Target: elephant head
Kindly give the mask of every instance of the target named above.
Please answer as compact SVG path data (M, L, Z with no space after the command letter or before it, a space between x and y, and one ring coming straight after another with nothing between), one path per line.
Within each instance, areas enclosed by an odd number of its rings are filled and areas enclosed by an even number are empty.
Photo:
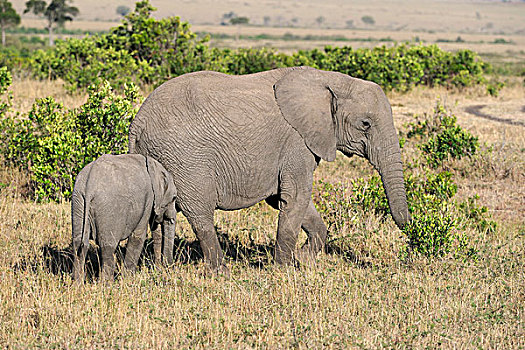
M393 122L391 107L385 94L377 84L351 77L342 73L321 71L314 69L296 69L284 76L274 86L275 97L284 118L303 138L307 147L317 156L327 161L334 161L337 149L347 156L358 155L368 159L381 176L393 218L399 228L409 220L409 215L405 190L399 142Z
M155 258L155 263L160 264L163 260L169 265L173 263L173 252L175 233L176 214L175 203L177 192L171 175L159 162L148 156L146 159L146 166L150 178L153 191L153 213L152 220L150 221L153 239Z
M174 201L176 197L177 193L172 176L159 162L150 157L146 157L146 164L148 173L150 177L154 197L153 204L154 222L159 223L166 219L175 219L175 214Z

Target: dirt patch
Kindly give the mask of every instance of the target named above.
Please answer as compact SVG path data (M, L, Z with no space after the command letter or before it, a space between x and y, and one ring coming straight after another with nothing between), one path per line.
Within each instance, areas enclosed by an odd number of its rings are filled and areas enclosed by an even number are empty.
M480 105L476 105L465 107L464 111L475 116L489 120L499 122L510 125L516 125L525 126L525 122L521 121L518 121L506 118L503 118L488 114L482 111L483 108L487 106L488 105L482 104ZM525 106L523 106L521 111L525 111Z

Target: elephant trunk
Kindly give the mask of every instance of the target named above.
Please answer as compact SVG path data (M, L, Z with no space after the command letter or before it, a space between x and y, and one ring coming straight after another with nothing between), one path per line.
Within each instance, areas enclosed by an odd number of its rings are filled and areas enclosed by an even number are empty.
M410 220L402 167L401 155L398 138L394 130L394 135L386 139L390 141L384 143L378 147L374 147L369 157L370 161L378 171L381 177L383 185L388 201L390 210L393 218L398 227L401 228Z
M380 173L392 216L398 227L401 228L409 221L410 217L408 207L401 163L396 163L396 165L389 169L384 170Z

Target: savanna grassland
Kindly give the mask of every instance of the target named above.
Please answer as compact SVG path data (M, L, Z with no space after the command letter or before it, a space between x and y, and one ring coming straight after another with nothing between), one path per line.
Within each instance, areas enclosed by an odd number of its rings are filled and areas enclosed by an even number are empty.
M349 8L344 1L246 1L198 1L180 3L186 17L197 16L198 5L210 11L191 28L221 35L211 38L211 47L274 46L287 53L305 45L309 49L329 44L327 36L342 35L356 39L341 44L359 47L376 46L378 41L360 39L390 37L387 46L419 35L430 43L444 37L437 45L452 52L467 47L480 52L481 57L493 64L493 69L473 73L479 58L466 55L450 71L455 77L439 76L440 63L421 61L421 81L428 78L429 70L444 85L410 82L410 73L391 72L388 60L376 66L388 73L380 77L394 89L387 92L403 146L402 155L411 186L425 178L434 179L435 188L413 187L430 193L408 196L419 203L413 217L428 215L455 222L442 251L433 254L417 253L418 245L396 226L389 214L375 208L385 204L375 194L380 186L371 180L378 174L366 160L338 155L334 163L321 162L315 174L313 197L329 229L327 248L314 263L289 267L274 266L272 259L278 213L263 203L241 211L216 212L215 223L231 274L230 278L208 274L198 244L184 216L178 214L174 267L154 267L151 238L147 241L137 273L129 276L120 269L113 283L100 283L96 275L99 262L94 241L88 255L88 280L81 286L72 281L70 201L46 201L36 196L28 164L8 165L1 159L0 176L0 347L12 349L41 348L85 349L90 348L240 348L300 348L369 349L384 348L525 349L525 100L523 38L518 3L498 4L488 1L475 8L470 1L425 1L428 7L417 7L418 1L396 2L396 15L390 17L384 1L355 1L356 11L350 17L340 10L334 19L322 12ZM90 98L83 84L103 74L117 86L131 83L120 79L119 69L132 73L144 96L151 92L160 75L180 71L162 56L150 55L155 44L174 37L170 34L132 47L152 64L138 66L126 53L131 44L114 57L115 50L103 46L108 40L74 41L76 52L64 42L59 51L31 58L33 67L54 67L37 79L28 71L14 71L10 92L13 119L24 119L30 111L51 121L81 115L62 110L83 107ZM437 121L445 120L456 130L478 137L476 151L455 159L449 155L441 164L431 166L421 147ZM193 57L195 46L210 57L203 64L226 69L226 73L258 68L256 57L265 51L208 51L197 44L182 41L180 57ZM271 21L290 20L294 8L302 28L245 27L217 26L223 12L234 10L259 25L266 13L272 13ZM90 0L79 4L85 29L106 30L119 2L109 1L101 9ZM297 60L352 69L350 62L335 62L336 53L289 56L269 55L261 65L284 66ZM130 114L123 100L113 99L120 105L113 109L105 94L100 109L93 103L90 110ZM399 58L411 50L379 52L400 67L408 64ZM439 244L427 238L442 228L431 220L419 244ZM434 191L446 197L445 212L433 212ZM168 1L157 1L158 17L172 15ZM272 43L290 43L281 38L288 32L303 38L284 48ZM448 30L437 30L444 24L435 19L452 8ZM373 13L377 27L367 29L358 19ZM318 16L325 14L327 28L308 29ZM439 50L420 50L415 56L431 52L449 62L457 62ZM46 102L35 108L35 98L54 97ZM5 130L0 130L0 149L5 150ZM139 68L145 70L150 83L141 82ZM275 35L276 39L254 39L260 33ZM351 18L359 29L342 29ZM126 246L124 241L117 254L119 265ZM52 131L50 140L60 140L60 131ZM475 33L487 23L494 25L482 33ZM305 39L309 35L325 36L318 41ZM99 56L90 57L89 48L97 48ZM96 71L99 57L106 72ZM78 61L63 59L73 51ZM129 37L121 37L119 42L128 44ZM61 102L66 107L56 107L53 101ZM465 42L454 42L459 34Z
M331 228L327 254L321 254L315 266L297 268L276 267L271 262L271 249L274 243L277 213L264 204L240 211L216 213L216 222L231 270L231 278L206 275L193 234L182 216L178 217L177 264L169 268L153 267L148 253L142 260L140 271L134 275L120 275L114 283L105 284L93 281L77 287L70 278L70 206L68 202L40 204L24 197L26 177L10 168L1 169L0 234L0 345L11 348L109 348L160 348L164 347L205 348L291 348L407 348L524 348L525 276L523 266L525 249L524 137L523 86L517 85L503 89L498 97L489 97L475 88L461 93L444 89L419 88L409 93L390 93L395 121L399 130L417 114L431 114L437 97L457 115L460 124L493 148L493 152L448 164L458 184L458 199L477 193L498 226L494 233L481 233L468 228L465 232L478 252L478 259L466 261L451 258L433 259L415 257L407 261L399 257L405 238L389 217L385 219L372 213L336 213L335 218L340 221L339 232ZM374 174L367 161L339 156L334 163L322 163L316 174L316 179L348 186L352 178ZM83 104L85 96L65 94L59 82L17 81L13 87L16 106L26 106L43 91L71 105ZM488 105L481 110L507 121L493 121L464 112L467 106ZM88 259L96 269L97 260L94 248ZM344 251L333 249L341 238L345 240ZM322 195L323 189L317 187L313 197ZM412 151L405 147L405 157Z

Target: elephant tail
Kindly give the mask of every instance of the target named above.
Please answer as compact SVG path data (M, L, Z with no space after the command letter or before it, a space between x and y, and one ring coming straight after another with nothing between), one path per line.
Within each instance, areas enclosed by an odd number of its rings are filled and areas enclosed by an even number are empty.
M132 132L132 131L130 128L129 139L128 153L132 154L136 153L136 140L137 142L136 136L136 132Z
M73 234L72 241L74 254L78 254L79 250L83 247L87 247L89 244L89 240L92 233L95 239L95 232L92 232L92 228L90 220L90 212L91 196L84 196L78 193L74 193L72 198L73 214L72 220L73 224Z
M142 126L139 124L141 124L139 119L138 121L136 116L136 120L134 120L130 126L129 133L129 138L128 153L131 154L141 154L146 155L141 152L141 151L139 143L140 142L140 138L144 130Z

